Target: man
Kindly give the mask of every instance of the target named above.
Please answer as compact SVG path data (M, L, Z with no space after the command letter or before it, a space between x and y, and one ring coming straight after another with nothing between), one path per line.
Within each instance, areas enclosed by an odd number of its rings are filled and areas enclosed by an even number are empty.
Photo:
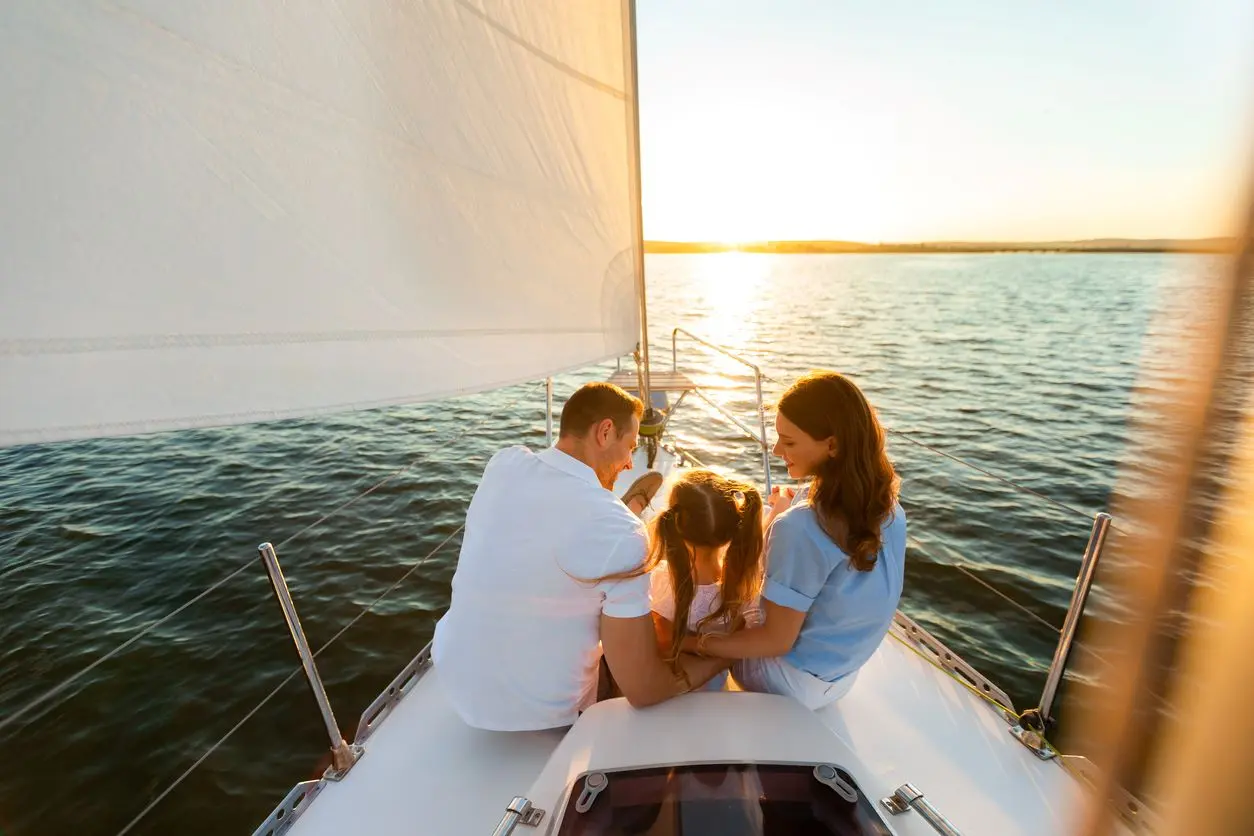
M505 731L536 730L569 725L596 700L601 650L619 689L633 706L649 706L701 685L726 665L716 660L682 656L678 672L660 658L650 612L648 575L604 580L640 568L647 554L642 521L610 492L618 473L630 469L643 407L641 401L609 383L589 383L575 392L562 409L559 439L553 447L537 454L519 446L498 452L488 464L467 513L463 543L453 583L451 607L436 627L432 654L440 682L457 713L472 727Z

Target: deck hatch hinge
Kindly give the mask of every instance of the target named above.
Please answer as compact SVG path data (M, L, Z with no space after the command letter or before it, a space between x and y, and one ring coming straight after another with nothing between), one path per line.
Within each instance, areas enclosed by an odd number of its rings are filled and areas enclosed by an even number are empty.
M530 827L537 827L543 819L545 814L544 810L533 806L530 800L524 797L514 797L506 807L506 811L501 821L493 832L493 836L510 836L514 831L517 825L521 824Z
M935 831L943 836L961 836L961 832L951 823L925 798L923 793L910 783L902 785L890 796L881 799L881 805L894 816L904 814L914 809Z

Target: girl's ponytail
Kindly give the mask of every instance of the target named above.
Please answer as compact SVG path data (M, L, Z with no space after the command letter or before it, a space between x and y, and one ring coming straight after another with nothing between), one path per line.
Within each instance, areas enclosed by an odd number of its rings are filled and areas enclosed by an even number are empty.
M764 543L761 494L748 484L730 483L740 519L724 556L720 606L701 624L724 622L730 624L736 623L759 596L763 577L762 560Z
M655 549L666 560L674 605L672 637L668 661L676 663L681 652L683 640L688 635L688 620L695 593L692 559L681 532L680 519L680 509L676 506L671 506L662 511L655 519L654 528L656 540Z
M763 507L761 496L757 490L750 488L749 490L738 492L743 499L739 507L741 515L738 537L749 538L757 537L760 541L763 535L761 522L763 517L762 511Z
M761 494L750 485L701 469L685 473L672 487L667 506L652 520L649 557L645 571L650 571L662 560L666 560L674 605L672 633L668 657L672 664L679 659L684 639L690 634L689 619L697 588L693 547L712 548L726 546L720 579L720 602L716 610L701 619L696 630L734 623L758 597L762 582L763 523Z

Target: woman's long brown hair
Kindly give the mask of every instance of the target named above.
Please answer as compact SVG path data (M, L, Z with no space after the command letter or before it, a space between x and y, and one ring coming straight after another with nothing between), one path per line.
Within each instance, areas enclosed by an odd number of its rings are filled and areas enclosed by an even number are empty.
M722 567L719 606L697 624L698 631L715 624L734 624L757 597L761 590L763 541L761 496L751 485L726 478L707 470L692 470L683 475L672 488L668 505L652 522L649 554L646 565L650 570L663 560L667 562L675 606L669 660L678 660L684 638L688 635L689 616L696 589L694 559L689 545L712 548L727 545Z
M813 477L809 499L826 534L848 555L853 566L860 571L869 571L874 567L882 542L882 527L893 512L898 496L899 480L886 452L886 434L874 410L856 385L842 374L828 371L816 371L801 377L786 391L777 404L778 411L809 436L818 441L835 438L835 454L824 462Z

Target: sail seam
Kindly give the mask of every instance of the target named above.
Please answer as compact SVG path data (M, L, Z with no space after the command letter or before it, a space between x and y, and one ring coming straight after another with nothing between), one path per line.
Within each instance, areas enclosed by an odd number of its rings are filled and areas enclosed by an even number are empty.
M234 347L339 342L363 342L503 336L603 336L603 329L538 327L534 328L511 328L338 331L279 334L272 333L139 335L122 337L23 339L0 340L0 356L46 355L102 352L160 350L176 348Z
M612 360L622 355L622 351L612 351L591 360L554 368L547 371L502 379L471 387L451 387L433 392L382 399L321 405L313 408L271 409L176 418L160 418L152 420L108 421L76 425L62 425L38 428L0 428L0 447L52 440L72 440L110 435L139 434L177 430L205 429L253 422L286 420L358 410L412 405L466 395L471 395L533 382L538 375L557 376Z
M479 18L492 29L514 43L556 69L591 87L626 102L628 97L626 93L575 68L527 41L481 10L465 0L452 0L455 4Z

